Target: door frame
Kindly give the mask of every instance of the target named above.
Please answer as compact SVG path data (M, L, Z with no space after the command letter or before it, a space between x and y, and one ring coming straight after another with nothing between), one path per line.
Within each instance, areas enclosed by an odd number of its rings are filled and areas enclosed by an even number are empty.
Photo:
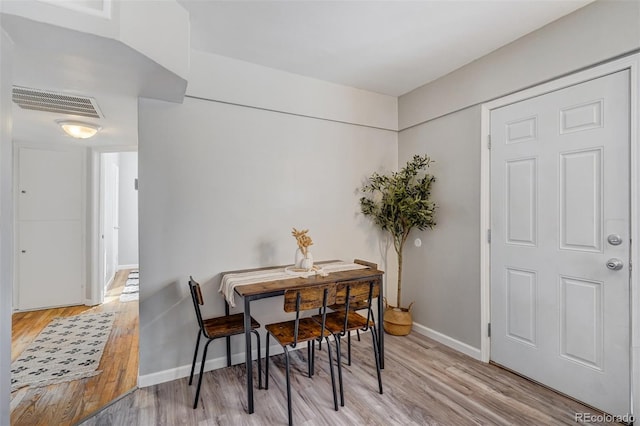
M90 273L89 294L87 298L87 305L96 305L104 303L104 284L102 281L100 264L101 260L100 237L102 221L101 216L102 201L101 196L102 165L101 160L101 155L107 153L139 152L137 146L115 146L111 147L95 147L90 150L90 154L91 170L89 174L90 178L90 194L90 236L89 240L90 248L89 254L90 264Z
M490 362L490 348L489 325L491 321L490 314L490 293L491 265L489 240L491 224L490 198L491 194L490 185L490 116L491 110L548 93L624 70L628 70L630 75L630 205L631 265L637 265L630 272L630 292L629 297L630 319L630 349L631 411L640 406L640 285L637 270L640 266L640 184L639 180L640 174L640 55L638 53L605 63L528 88L485 103L481 105L481 142L480 221L481 313L480 330L481 340L480 353L482 362Z

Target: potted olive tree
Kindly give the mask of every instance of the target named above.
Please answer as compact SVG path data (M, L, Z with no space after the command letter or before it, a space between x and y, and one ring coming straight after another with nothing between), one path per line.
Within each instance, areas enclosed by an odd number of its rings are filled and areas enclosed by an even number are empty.
M407 307L402 307L402 283L403 247L409 236L411 230L415 228L420 230L431 229L436 224L434 220L434 213L437 207L436 203L431 200L431 185L435 181L435 177L425 172L432 162L429 156L415 155L400 171L384 175L373 173L361 189L363 195L360 200L361 211L383 230L388 232L392 238L398 261L397 306L386 305L384 316L384 328L387 333L398 335L407 335L411 330L412 322L411 311L412 303Z

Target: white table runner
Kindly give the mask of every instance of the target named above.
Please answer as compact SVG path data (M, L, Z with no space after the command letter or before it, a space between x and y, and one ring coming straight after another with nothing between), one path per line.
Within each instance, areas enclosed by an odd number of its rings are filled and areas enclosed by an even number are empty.
M234 291L237 286L286 279L298 278L302 275L292 275L288 272L286 272L284 267L278 268L247 272L225 274L221 281L219 292L223 294L230 306L235 307L234 295ZM369 267L359 264L340 261L335 262L316 264L321 267L323 272L328 273L351 270L364 269ZM306 276L312 276L317 273L311 272Z

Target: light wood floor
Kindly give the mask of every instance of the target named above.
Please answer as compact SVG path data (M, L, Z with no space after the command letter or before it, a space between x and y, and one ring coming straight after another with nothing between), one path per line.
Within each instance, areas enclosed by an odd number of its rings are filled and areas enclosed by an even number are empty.
M386 361L383 375L384 395L378 394L371 348L371 338L368 334L361 342L353 341L353 365L343 369L347 404L335 413L332 402L326 349L319 353L316 363L317 373L312 379L306 378L306 350L294 351L292 358L293 422L298 425L514 425L575 425L574 414L586 412L597 414L585 406L495 366L481 363L422 336L414 333L406 337L385 336ZM205 373L198 410L192 408L196 385L189 386L187 378L136 390L87 421L82 425L285 425L287 421L283 355L273 356L270 372L270 390L255 390L255 414L246 414L244 366L238 365Z
M11 425L72 425L92 414L122 395L134 389L137 383L138 369L138 301L120 303L119 297L127 278L128 270L118 272L112 285L105 297L105 303L95 307L79 306L17 313L12 316L12 360L18 357L23 350L53 318L76 315L81 313L118 312L98 369L103 373L90 378L39 388L21 388L11 394Z

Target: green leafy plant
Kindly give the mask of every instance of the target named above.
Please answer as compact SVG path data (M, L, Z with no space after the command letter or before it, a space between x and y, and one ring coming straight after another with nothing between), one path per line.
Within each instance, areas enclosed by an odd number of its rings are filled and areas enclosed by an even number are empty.
M402 258L403 248L412 229L416 228L420 230L430 229L436 225L434 214L437 207L436 203L431 200L431 186L436 178L425 172L433 161L427 155L421 156L416 155L399 171L384 176L374 172L360 190L365 194L360 200L361 211L383 230L389 232L392 237L395 250L397 254L398 268L397 303L399 308L401 304L402 276Z

